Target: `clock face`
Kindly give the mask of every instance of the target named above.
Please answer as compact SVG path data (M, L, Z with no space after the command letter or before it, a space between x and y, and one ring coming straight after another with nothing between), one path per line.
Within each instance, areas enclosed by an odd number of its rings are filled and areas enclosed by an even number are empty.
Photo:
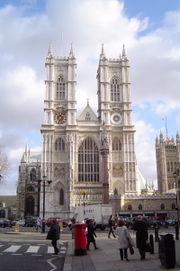
M112 123L117 125L121 123L122 119L122 116L118 113L114 113L113 115L112 113L111 120Z
M56 124L62 124L66 122L66 118L64 113L56 112L55 111L54 120Z

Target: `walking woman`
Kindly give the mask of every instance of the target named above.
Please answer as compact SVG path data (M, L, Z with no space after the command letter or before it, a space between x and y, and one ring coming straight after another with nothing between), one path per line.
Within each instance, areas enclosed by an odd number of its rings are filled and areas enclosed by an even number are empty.
M126 259L126 261L129 261L128 257L128 253L127 251L130 246L134 247L134 243L132 239L128 230L123 221L119 221L117 226L115 232L118 238L118 247L120 252L120 256L121 260Z

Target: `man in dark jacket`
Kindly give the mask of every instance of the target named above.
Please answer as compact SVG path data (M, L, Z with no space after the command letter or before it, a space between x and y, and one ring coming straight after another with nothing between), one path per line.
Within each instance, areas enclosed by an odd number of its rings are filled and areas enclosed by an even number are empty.
M146 247L146 243L148 239L148 231L146 223L143 221L143 217L139 215L137 218L137 219L134 224L133 228L136 232L136 242L137 248L139 249L140 257L141 255L141 260L144 260L145 258Z
M89 250L90 243L92 242L94 246L95 249L97 249L96 242L94 237L96 237L96 235L94 229L94 221L92 220L87 220L87 250Z
M48 239L52 240L52 245L54 248L54 254L57 255L59 251L58 247L57 246L57 240L61 239L60 238L60 227L56 220L54 219L52 224L48 233L47 238Z

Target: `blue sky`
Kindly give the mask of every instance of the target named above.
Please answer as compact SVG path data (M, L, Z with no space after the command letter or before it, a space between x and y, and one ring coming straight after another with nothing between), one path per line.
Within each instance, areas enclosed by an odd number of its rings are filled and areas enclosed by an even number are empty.
M45 70L44 64L50 40L52 44L53 52L56 56L69 55L70 45L72 41L77 63L77 99L79 112L83 109L88 99L95 112L97 111L96 83L96 72L102 43L104 43L105 54L109 58L118 58L121 52L124 43L131 67L130 71L133 117L136 130L136 154L140 170L147 181L156 181L155 138L161 131L166 135L165 122L161 118L167 116L168 136L175 136L180 126L180 93L179 89L180 79L180 0L126 0L122 1L114 0L38 0L0 0L0 7L0 49L1 55L0 78L1 89L0 112L1 116L0 125L0 142L8 156L11 168L5 184L1 185L0 194L15 194L19 161L27 144L33 151L40 151L41 145L40 127L43 120L43 109Z

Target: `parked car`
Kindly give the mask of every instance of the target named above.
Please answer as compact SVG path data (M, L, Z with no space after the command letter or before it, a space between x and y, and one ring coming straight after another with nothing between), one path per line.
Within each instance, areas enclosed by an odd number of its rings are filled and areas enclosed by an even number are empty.
M3 218L1 218L0 221L0 227L4 227L3 228L7 227L11 227L12 225L11 226L11 221L7 219Z
M68 226L68 222L67 222L61 218L57 217L50 217L46 220L45 224L49 227L53 224L53 220L56 220L58 224L59 223L63 223L63 227L67 227Z
M17 223L15 224L19 224L17 225L24 227L25 225L25 220L20 220L15 222Z
M25 219L25 225L23 226L30 227L36 226L37 217L31 216L26 216Z

